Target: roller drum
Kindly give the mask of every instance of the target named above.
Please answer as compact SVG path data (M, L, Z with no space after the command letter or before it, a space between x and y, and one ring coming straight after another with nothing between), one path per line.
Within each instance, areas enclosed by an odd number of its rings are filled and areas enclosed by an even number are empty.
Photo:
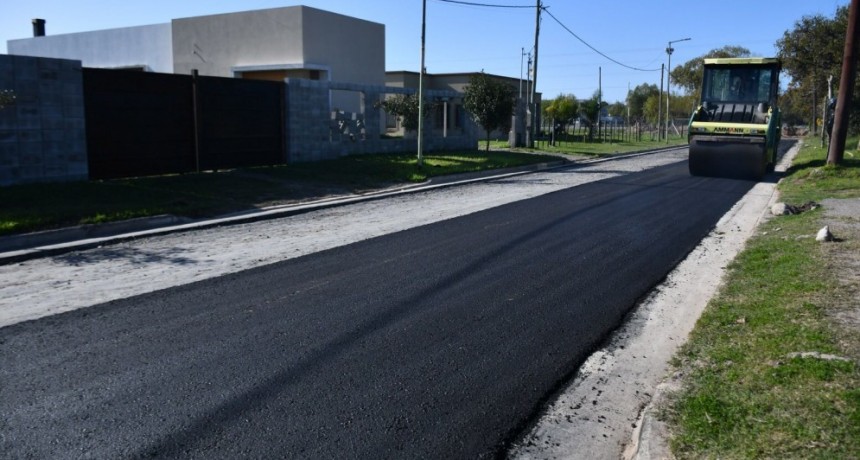
M756 180L761 180L767 172L768 166L765 138L758 138L704 137L694 137L690 140L689 149L689 170L691 175Z

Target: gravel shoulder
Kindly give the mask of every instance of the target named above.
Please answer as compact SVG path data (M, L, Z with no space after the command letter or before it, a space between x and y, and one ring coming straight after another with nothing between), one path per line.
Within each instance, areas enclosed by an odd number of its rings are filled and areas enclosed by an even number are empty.
M260 266L447 219L566 188L680 161L686 159L686 149L678 149L667 152L622 158L569 168L557 169L399 195L367 201L353 198L353 203L280 218L156 236L141 234L139 238L105 246L0 266L0 327L227 274Z
M582 367L570 385L559 393L530 431L512 447L509 457L517 459L583 458L596 459L632 459L671 458L667 447L666 428L652 414L671 379L665 380L670 359L692 330L697 320L720 285L727 265L743 248L748 238L754 234L761 220L766 218L777 195L775 183L760 182L721 219L711 233L641 303L607 342L606 346L593 354ZM783 156L776 171L785 171L799 147L799 143Z

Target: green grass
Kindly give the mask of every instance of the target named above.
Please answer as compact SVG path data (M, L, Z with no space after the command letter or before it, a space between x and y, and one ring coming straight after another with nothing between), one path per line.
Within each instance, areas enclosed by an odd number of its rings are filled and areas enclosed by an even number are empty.
M19 185L0 188L0 235L5 235L51 229L71 225L101 223L164 214L198 218L263 207L271 204L308 199L331 193L361 192L400 183L421 182L435 176L503 168L548 161L558 161L555 157L513 152L426 153L423 167L418 167L415 154L357 155L329 161L218 172L103 181Z
M684 145L688 142L686 136L670 136L669 142L665 141L651 140L649 135L643 134L641 140L623 142L619 140L602 142L598 140L591 142L586 141L581 135L570 135L561 137L551 146L547 139L543 138L536 140L534 149L517 148L512 150L522 152L530 151L576 155L603 157L632 152L661 148L671 145ZM509 149L508 140L490 140L490 149ZM479 140L479 148L483 150L486 146L485 140Z
M615 141L617 142L566 142L562 141L558 142L553 146L548 143L540 143L537 150L546 152L603 157L643 150L662 148L672 145L684 145L688 143L686 137L681 137L671 136L668 143L666 140L660 141L647 139L643 135L643 140L639 141L625 142Z
M822 225L821 209L803 214L773 218L762 225L760 234L749 241L746 249L730 264L725 285L705 310L689 340L676 357L674 364L686 374L683 387L663 413L673 430L672 449L678 458L860 458L860 370L855 363L860 356L856 340L845 340L848 336L833 320L833 309L839 307L834 299L851 295L835 280L840 271L827 258L827 249L811 237ZM823 167L822 151L812 141L801 151L780 190L786 202L798 203L830 197L857 197L860 192L860 163L851 160L838 167ZM849 357L850 362L788 357L790 353L811 351ZM856 251L857 243L842 242L830 247L831 251Z
M850 198L860 196L860 189L858 185L860 181L860 152L852 148L857 146L857 139L851 139L845 144L852 149L846 150L843 161L840 165L826 165L827 148L821 148L819 140L811 140L805 147L800 156L794 161L782 191L783 196L788 200L812 199L818 201L826 197L839 198Z

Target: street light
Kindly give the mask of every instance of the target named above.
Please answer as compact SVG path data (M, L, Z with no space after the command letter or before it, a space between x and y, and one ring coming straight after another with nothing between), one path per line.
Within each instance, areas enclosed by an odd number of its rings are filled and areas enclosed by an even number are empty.
M425 62L425 42L426 20L426 0L422 0L422 16L421 39L421 54L419 74L418 109L417 157L417 167L423 166L424 114L424 84Z
M666 112L665 129L667 144L669 143L669 121L670 115L669 108L670 94L671 76L670 78L671 70L671 56L674 50L672 47L673 42L674 43L692 40L690 38L686 38L682 39L669 41L666 50L668 56L667 77L666 106Z

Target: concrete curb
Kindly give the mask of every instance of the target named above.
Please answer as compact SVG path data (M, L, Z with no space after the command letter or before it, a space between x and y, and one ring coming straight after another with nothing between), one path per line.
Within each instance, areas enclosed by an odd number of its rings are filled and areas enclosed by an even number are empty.
M682 378L672 371L656 388L650 402L643 408L638 419L629 444L625 448L623 460L654 460L675 459L669 446L672 434L667 424L661 420L659 413L662 407L669 403L671 396L682 390ZM803 144L802 141L796 143L778 162L776 172L784 173L790 166ZM758 229L764 219L769 218L771 206L779 200L779 190L774 186L773 192L755 226ZM720 286L724 285L722 280Z
M145 237L205 229L227 225L234 225L278 218L365 201L377 200L400 195L505 178L558 169L571 168L651 154L682 148L687 146L674 146L663 148L583 161L562 160L506 169L438 177L421 184L394 187L357 195L347 195L230 214L209 219L197 220L167 215L135 219L113 223L79 226L56 230L26 234L0 237L0 266L38 258L52 256L114 244Z

